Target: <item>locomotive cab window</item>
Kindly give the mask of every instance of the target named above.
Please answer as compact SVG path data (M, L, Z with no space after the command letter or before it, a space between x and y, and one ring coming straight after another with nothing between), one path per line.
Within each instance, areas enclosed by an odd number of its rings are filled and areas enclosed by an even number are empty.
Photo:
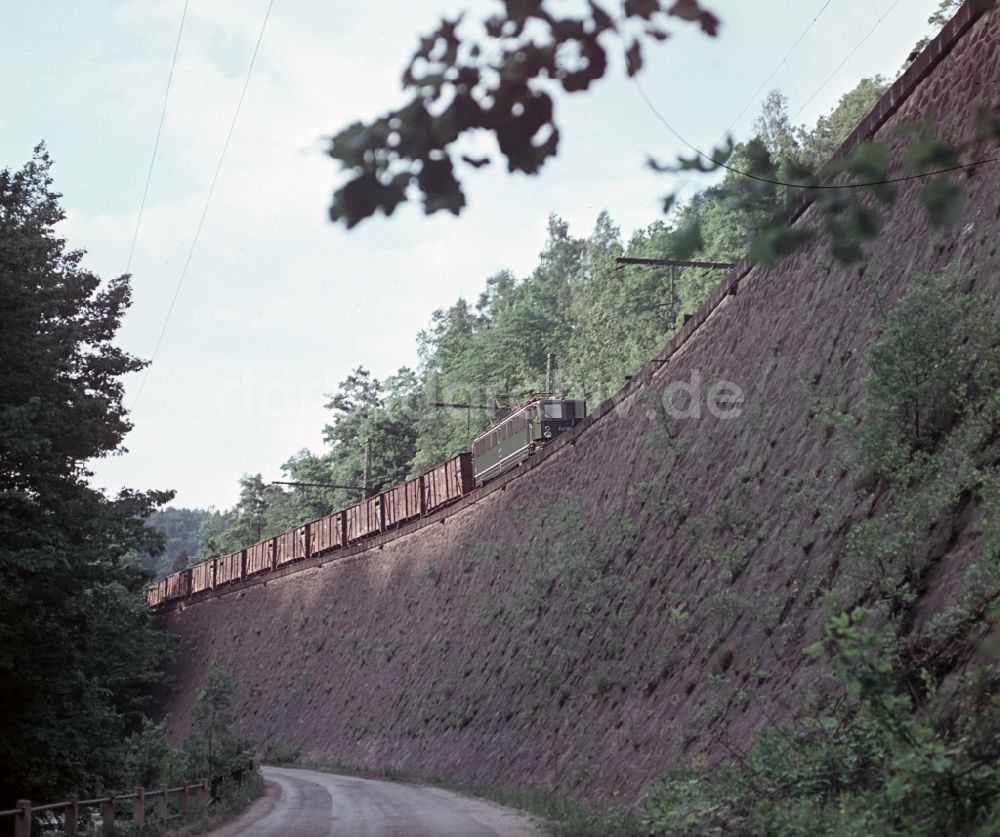
M546 402L542 404L542 420L561 420L571 417L567 414L566 405L561 402Z

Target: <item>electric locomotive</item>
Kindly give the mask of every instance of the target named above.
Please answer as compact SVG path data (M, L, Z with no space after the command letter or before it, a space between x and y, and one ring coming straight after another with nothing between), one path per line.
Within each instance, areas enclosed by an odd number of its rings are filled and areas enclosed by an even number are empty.
M585 417L586 411L585 401L556 399L544 396L535 398L528 404L511 413L473 441L472 450L474 479L477 486L499 475L523 462L539 447L544 445L572 427Z

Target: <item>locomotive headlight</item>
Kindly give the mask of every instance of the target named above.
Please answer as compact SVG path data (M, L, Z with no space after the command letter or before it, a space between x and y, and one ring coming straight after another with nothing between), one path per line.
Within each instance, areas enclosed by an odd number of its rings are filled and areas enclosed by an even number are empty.
M552 433L551 427L547 426L543 428L543 437L547 439L551 439Z

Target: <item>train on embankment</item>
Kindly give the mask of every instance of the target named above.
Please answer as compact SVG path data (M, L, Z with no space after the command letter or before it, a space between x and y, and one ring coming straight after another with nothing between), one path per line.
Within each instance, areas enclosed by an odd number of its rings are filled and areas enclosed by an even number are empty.
M247 579L259 577L290 564L358 544L410 521L429 515L463 498L477 487L518 465L543 446L574 426L586 416L585 401L538 397L505 417L473 441L471 453L461 453L418 476L377 495L366 498L344 510L334 512L231 553L212 558L149 584L146 597L153 609Z

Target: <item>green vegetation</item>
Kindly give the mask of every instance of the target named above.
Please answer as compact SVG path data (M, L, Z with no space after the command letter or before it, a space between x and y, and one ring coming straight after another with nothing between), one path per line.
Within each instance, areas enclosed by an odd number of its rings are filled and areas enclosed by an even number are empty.
M868 623L870 615L860 609L829 621L826 641L809 650L814 657L827 653L845 696L826 711L799 719L789 729L764 732L746 759L717 766L711 771L681 768L647 789L643 827L649 835L843 835L904 834L908 835L993 834L1000 819L1000 707L996 701L1000 672L993 666L968 675L941 694L931 693L917 713L910 698L899 691L898 674L890 664L895 642L892 631Z
M182 783L214 778L217 798L206 812L189 803L189 816L170 824L171 829L182 826L198 830L206 830L226 817L244 807L261 793L264 784L258 770L246 770L252 759L251 745L234 733L230 707L235 685L228 673L214 663L199 691L195 713L195 730L181 748L170 748L166 741L166 720L157 725L145 719L142 728L126 740L121 768L114 787L127 788L139 786L149 789L178 786ZM155 822L158 799L148 799L146 815L147 826L137 832L129 827L122 830L127 834L151 835L163 833L165 829Z
M503 159L509 171L535 174L557 152L559 137L552 95L582 92L608 73L608 52L624 55L628 76L640 74L645 48L670 36L671 16L695 23L708 35L715 36L719 21L696 0L666 4L657 0L627 1L610 11L594 0L574 13L556 3L510 3L486 17L460 16L423 37L401 79L410 99L403 107L368 122L356 121L333 136L328 153L341 164L346 181L334 194L329 217L350 227L380 212L390 216L405 201L419 198L427 214L446 210L458 216L466 203L458 173L464 164L474 170ZM973 161L962 157L972 146L957 147L939 137L933 113L920 124L905 125L906 150L901 159L891 161L887 142L864 142L845 158L828 164L829 154L859 121L832 117L817 126L810 143L798 148L787 119L765 121L754 140L737 146L729 136L723 146L665 165L650 158L649 167L656 172L726 171L727 214L737 235L746 222L757 228L747 251L753 260L770 264L818 238L826 239L832 257L845 262L864 262L864 246L882 231L882 210L896 200L895 181L910 175L926 178L920 194L931 227L956 221L961 208L961 190L948 173ZM682 260L704 251L702 219L679 223L670 235L668 253ZM466 134L494 134L500 154L472 157L458 151ZM820 216L790 224L788 209L808 194ZM975 121L982 136L1000 137L1000 119L994 110L982 110ZM943 0L929 23L940 27L955 9L957 0ZM806 192L832 175L843 189ZM664 213L669 213L678 199L675 192L664 199ZM973 0L982 11L992 9L996 0Z
M83 252L70 250L55 228L65 218L52 185L48 155L41 145L22 170L0 170L0 424L0 697L0 807L9 809L18 798L53 799L75 788L83 795L111 785L122 764L122 742L128 730L138 728L151 685L157 681L172 645L168 637L152 629L142 593L149 575L128 556L159 552L162 538L144 527L143 520L172 494L124 490L112 498L89 486L87 460L116 452L130 426L122 401L122 376L143 368L143 362L122 352L112 343L131 298L127 275L103 282L82 266Z
M157 725L145 719L142 727L127 738L118 786L125 787L136 785L156 787L162 784L173 786L184 780L192 781L205 777L224 776L248 763L252 757L251 744L235 734L230 710L231 700L235 685L228 673L214 664L199 691L195 714L195 727L191 735L180 749L170 748L166 742L166 720Z
M147 520L148 528L162 533L165 540L163 552L157 555L147 554L142 557L141 564L152 573L155 578L162 578L170 573L189 566L199 549L199 529L204 519L213 513L207 510L169 507L155 511Z
M549 218L547 238L534 269L522 279L503 269L486 279L484 291L474 303L459 298L450 308L435 311L427 328L417 336L420 367L415 371L403 368L383 382L359 367L328 398L332 421L323 429L328 448L319 454L301 450L283 465L288 480L359 487L363 481L364 443L371 440L371 488L382 491L470 447L472 437L488 426L487 410L424 410L429 402L489 405L518 403L545 387L546 354L557 355L557 389L594 405L612 394L677 331L686 315L695 312L716 285L718 275L706 270L616 265L618 256L653 258L669 255L678 230L698 228L699 259L738 261L787 199L775 186L747 195L732 173L700 193L665 220L656 221L625 240L610 215L602 213L587 238L574 237L566 222L554 215ZM258 474L241 479L241 497L233 509L203 518L196 560L233 550L357 501L358 491L310 487L290 489L266 485ZM790 125L784 97L775 91L766 101L755 127L757 138L734 147L734 159L755 157L762 147L780 167L806 166L825 157L870 109L887 85L882 78L865 79L811 130ZM738 574L739 548L726 560Z
M997 528L1000 492L1000 303L969 291L963 282L952 277L917 277L903 299L875 324L879 337L870 350L866 399L858 422L840 422L836 433L855 472L869 488L863 504L882 511L858 522L847 536L847 587L826 592L832 605L867 598L873 606L829 617L825 641L808 649L815 659L828 654L842 694L821 711L807 711L788 728L766 730L745 759L724 763L710 771L681 768L647 790L644 825L653 834L935 835L940 834L995 834L1000 818L1000 666L994 661L953 675L947 662L932 663L937 652L953 660L973 647L1000 615L1000 540ZM981 543L967 574L967 589L906 646L899 640L935 555L926 538L939 527L953 527L961 509L975 506L983 510Z
M654 0L628 0L607 10L595 1L575 8L555 3L509 3L482 21L468 15L441 21L437 30L422 39L401 79L410 100L401 108L368 123L355 122L333 137L328 154L340 163L350 179L335 193L329 216L350 227L380 211L390 216L398 205L419 195L426 213L446 210L458 215L466 200L454 166L461 161L474 170L491 163L490 157L472 157L460 151L465 133L492 133L509 171L533 174L557 151L559 136L551 93L561 87L564 93L579 93L604 76L609 63L608 49L626 56L630 76L641 69L643 46L647 39L665 41L677 20L692 22L711 37L717 33L718 19L694 0L666 5Z
M920 278L897 306L876 325L883 335L870 351L871 376L857 440L857 469L878 482L871 492L872 500L887 487L891 492L891 503L887 511L856 526L849 535L848 554L861 583L874 582L893 605L903 609L917 591L925 566L920 543L937 523L948 527L962 504L973 503L987 509L987 519L996 516L996 487L1000 474L1000 446L997 441L1000 415L1000 307L995 300L969 293L956 278ZM996 561L989 553L995 544L986 546L977 565L982 569ZM979 595L988 597L1000 590L999 574Z
M230 713L230 703L236 685L229 674L214 663L198 695L198 701L195 711L195 730L185 746L189 769L198 775L223 775L249 761L251 755L249 742L238 737L233 730L233 719Z

